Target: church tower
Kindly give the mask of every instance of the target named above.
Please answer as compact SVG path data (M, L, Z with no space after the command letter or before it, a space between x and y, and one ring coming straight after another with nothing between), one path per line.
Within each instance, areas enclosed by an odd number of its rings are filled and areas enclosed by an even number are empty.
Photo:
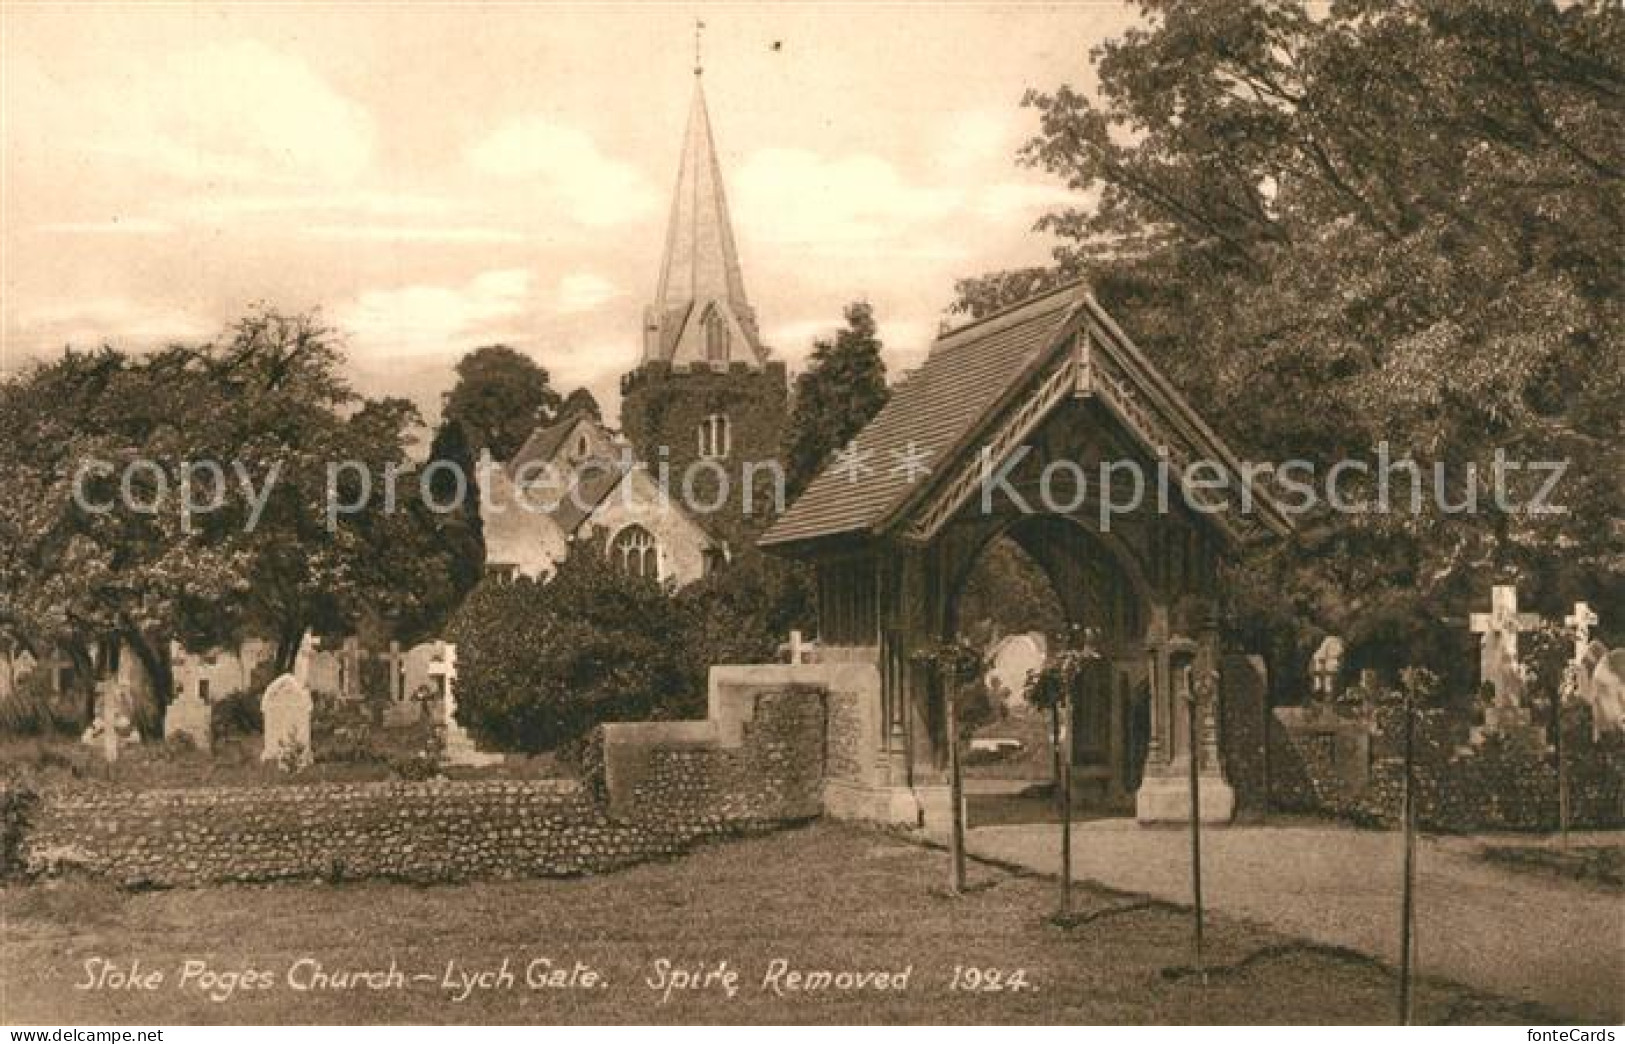
M639 367L622 379L622 427L640 459L653 469L668 465L672 496L683 497L684 475L693 475L687 506L715 534L737 547L765 526L773 498L773 485L764 466L777 459L787 406L787 373L782 361L772 360L761 341L755 313L747 298L703 90L702 72L698 64L655 297L645 311L643 356ZM751 511L745 511L743 481L748 464L755 470ZM722 502L716 511L705 511L715 499ZM728 496L720 497L725 475Z

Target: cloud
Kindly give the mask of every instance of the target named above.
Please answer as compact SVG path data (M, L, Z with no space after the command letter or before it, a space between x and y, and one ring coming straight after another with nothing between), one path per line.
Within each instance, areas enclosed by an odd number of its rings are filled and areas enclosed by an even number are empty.
M541 195L554 198L563 216L590 227L612 226L638 221L655 212L659 200L650 181L635 166L603 155L593 138L581 130L537 117L528 117L509 122L473 146L468 153L468 161L479 173L513 179L533 179L539 182Z
M369 356L459 352L483 342L514 339L521 318L531 310L535 278L529 269L504 269L484 272L460 286L416 285L364 292L334 313L337 326L349 336L356 354Z
M167 222L151 218L124 218L114 217L104 221L70 221L45 223L33 226L34 231L65 234L161 234L173 231L174 226Z
M36 350L48 350L65 345L83 348L108 343L122 348L139 349L176 342L202 341L219 332L220 324L179 306L132 300L118 295L44 303L17 313L15 319L16 328L26 332L26 342L17 346L26 350L31 343Z
M1002 222L1031 215L1036 217L1035 212L1070 207L1088 206L1095 197L1091 194L1076 191L1060 185L1029 182L1005 182L989 186L979 192L975 204L976 213L991 221Z
M753 238L775 244L859 246L902 237L921 225L945 218L963 203L963 192L953 188L909 184L889 161L867 153L830 158L808 150L771 148L754 151L742 166L737 177L739 224L753 231Z
M482 226L452 226L360 225L327 224L305 227L301 233L311 238L340 241L402 243L514 243L524 241L518 232Z
M587 312L592 311L620 295L621 291L611 282L598 274L590 272L578 272L565 275L559 281L557 288L557 310L566 313Z
M956 113L948 121L941 132L935 156L936 162L945 169L958 170L989 162L1007 165L1011 160L1016 143L1019 114L1008 109L975 109Z
M194 182L219 181L347 182L359 177L371 162L375 133L369 112L334 89L303 61L251 40L218 43L191 52L170 55L163 65L141 72L138 91L118 89L84 101L100 117L92 121L91 139L77 143L92 151L135 162L171 176Z
M374 218L440 218L466 210L466 202L444 195L403 192L388 192L357 189L314 193L239 193L210 197L193 197L177 203L174 208L177 213L205 220L220 220L305 213L343 213Z

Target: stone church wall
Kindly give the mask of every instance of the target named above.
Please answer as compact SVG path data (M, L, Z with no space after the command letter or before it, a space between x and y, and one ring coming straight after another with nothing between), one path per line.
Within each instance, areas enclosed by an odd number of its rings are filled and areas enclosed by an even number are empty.
M731 451L723 464L730 487L725 510L699 517L706 527L740 546L745 538L765 526L774 494L765 470L756 477L752 518L743 517L742 483L745 464L776 461L788 407L787 370L782 362L772 360L760 369L739 362L722 371L700 368L673 370L668 364L650 363L623 378L622 427L640 459L657 474L661 464L669 464L673 497L681 497L683 476L699 457L698 433L702 422L710 414L723 413L729 418ZM706 502L713 496L712 476L703 470L696 472L696 498Z

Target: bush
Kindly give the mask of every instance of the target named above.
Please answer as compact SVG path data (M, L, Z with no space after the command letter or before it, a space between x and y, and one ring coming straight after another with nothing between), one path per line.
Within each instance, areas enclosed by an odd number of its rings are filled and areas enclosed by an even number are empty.
M660 583L615 572L591 544L563 560L554 576L544 582L525 579L484 583L471 594L451 622L449 636L459 650L459 709L464 722L487 743L531 753L549 750L578 739L602 722L695 717L704 709L704 670L695 651L692 616Z
M331 693L314 693L311 723L312 751L315 761L327 763L362 764L380 761L382 757L375 744L372 708L365 702L341 699Z
M684 588L676 597L690 628L689 650L702 679L711 665L771 662L791 629L811 630L814 621L812 584L806 571L794 564L775 561L749 549L707 577Z
M20 870L22 864L21 853L33 810L39 798L33 789L20 781L0 779L0 879L8 878Z
M212 708L211 733L216 741L240 735L257 735L263 732L263 719L260 706L262 691L243 690L229 694L214 702Z
M75 716L64 713L63 701L53 690L48 672L37 669L21 677L13 691L0 701L0 732L18 736L47 736L59 734L69 735L77 731L80 726Z

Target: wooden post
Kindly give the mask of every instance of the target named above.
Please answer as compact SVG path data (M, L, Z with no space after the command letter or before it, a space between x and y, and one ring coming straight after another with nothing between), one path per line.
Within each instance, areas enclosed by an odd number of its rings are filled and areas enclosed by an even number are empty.
M956 894L963 893L966 884L965 835L962 769L960 759L956 689L956 683L951 669L941 671L945 697L945 718L949 756L951 819L950 848L951 863L950 874L950 888Z
M1399 1017L1401 1025L1410 1025L1412 1020L1412 967L1414 904L1414 839L1415 818L1413 705L1412 686L1405 683L1403 700L1404 726L1404 765L1402 801L1403 862L1401 936L1401 961L1399 991Z
M1073 683L1068 683L1059 709L1057 719L1057 748L1059 775L1057 787L1061 819L1061 840L1060 863L1061 870L1060 913L1063 917L1071 912L1072 861L1071 856L1072 816L1071 792L1073 728Z
M1188 722L1188 748L1190 807L1190 826L1194 927L1194 964L1202 983L1207 982L1204 960L1204 913L1201 871L1201 847L1199 761L1201 745L1199 727L1198 688L1187 683L1186 699Z
M1563 754L1563 685L1558 685L1557 692L1552 697L1552 754L1557 760L1557 829L1558 839L1564 850L1568 850L1568 760Z

